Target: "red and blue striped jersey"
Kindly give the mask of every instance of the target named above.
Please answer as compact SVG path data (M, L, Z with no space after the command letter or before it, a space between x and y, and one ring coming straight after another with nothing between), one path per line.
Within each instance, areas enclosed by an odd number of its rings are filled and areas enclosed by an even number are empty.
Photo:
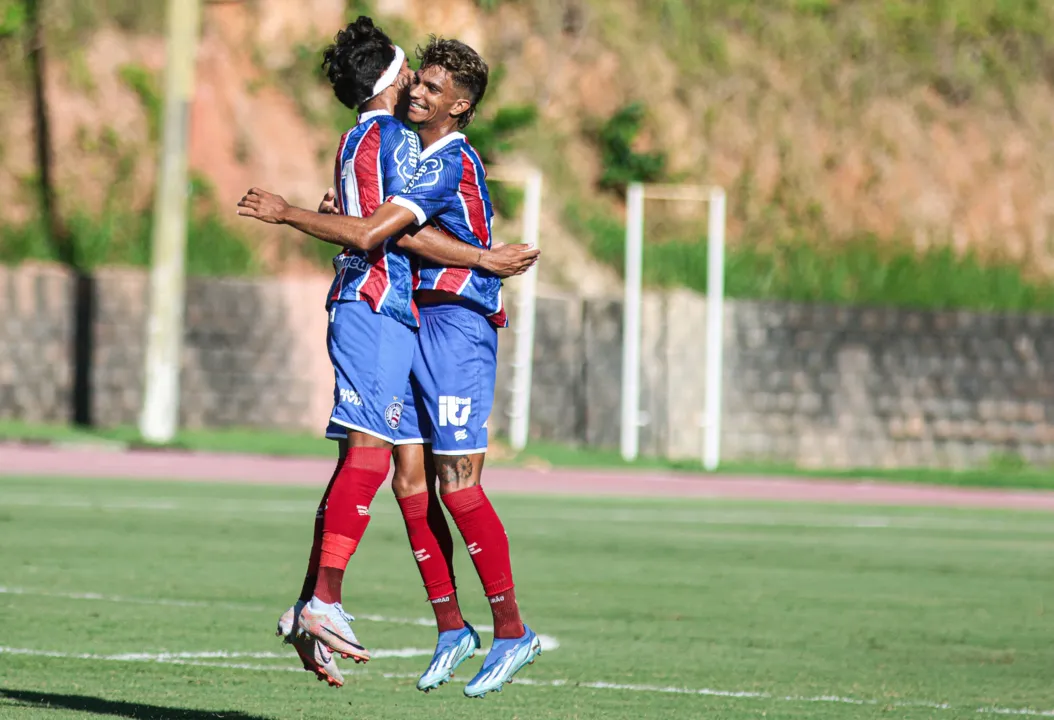
M416 174L410 181L391 201L412 211L419 225L430 223L451 236L482 249L489 249L492 244L492 206L485 178L485 169L478 154L461 133L451 133L422 151ZM443 290L459 295L485 315L496 327L507 327L508 320L503 304L501 280L496 276L483 271L444 267L422 260L414 262L413 290Z
M417 135L398 120L383 111L360 114L357 125L343 135L336 160L335 172L336 204L342 214L355 217L369 217L385 200L401 190L414 175L420 158L420 141ZM366 301L372 310L415 328L419 326L417 311L412 299L413 283L410 257L389 238L369 252L345 250L334 258L335 277L328 296L327 309L336 301Z

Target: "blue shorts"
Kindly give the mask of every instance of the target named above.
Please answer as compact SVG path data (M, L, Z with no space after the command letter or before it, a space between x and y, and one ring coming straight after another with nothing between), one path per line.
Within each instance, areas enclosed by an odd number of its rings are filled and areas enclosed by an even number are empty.
M387 316L374 313L365 301L336 302L331 308L327 344L335 375L334 406L326 434L330 439L344 439L348 430L362 432L391 442L395 441L402 420L404 398L416 346L415 330Z
M460 455L486 452L488 443L488 421L494 398L497 363L497 330L485 317L470 309L455 304L420 307L420 326L408 392L405 397L403 417L396 444L432 443L432 453L439 455Z

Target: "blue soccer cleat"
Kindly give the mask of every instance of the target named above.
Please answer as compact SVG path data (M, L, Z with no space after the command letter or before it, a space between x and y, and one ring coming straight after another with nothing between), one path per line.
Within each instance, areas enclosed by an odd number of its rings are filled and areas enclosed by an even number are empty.
M522 637L514 639L495 639L479 673L469 682L464 691L466 696L482 698L490 691L500 692L505 682L512 682L511 678L526 665L532 664L542 651L540 639L530 628L524 625L525 633Z
M417 683L417 688L426 693L450 681L455 670L466 660L474 656L476 651L482 646L479 635L467 622L463 629L440 632L435 652L427 669Z

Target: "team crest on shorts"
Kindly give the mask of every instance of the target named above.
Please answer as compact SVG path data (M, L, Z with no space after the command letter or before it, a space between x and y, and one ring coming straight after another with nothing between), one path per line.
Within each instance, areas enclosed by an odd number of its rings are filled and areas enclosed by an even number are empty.
M385 419L389 427L393 430L397 430L400 424L403 408L403 403L397 400L389 405L385 410Z

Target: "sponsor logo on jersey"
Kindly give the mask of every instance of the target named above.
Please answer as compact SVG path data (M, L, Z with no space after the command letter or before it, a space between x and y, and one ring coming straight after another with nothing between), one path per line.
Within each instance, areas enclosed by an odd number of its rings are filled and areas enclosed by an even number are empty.
M371 266L364 258L358 255L354 255L340 254L334 258L334 264L338 272L343 269L348 269L363 273L368 272Z
M462 430L457 430L454 434L455 441L460 442L464 441L468 438L468 434L467 430L461 429Z
M363 404L360 396L356 391L342 388L339 391L340 403L349 403L358 406L362 406Z
M466 425L471 411L471 398L462 398L454 396L441 396L438 398L439 408L439 422L440 426L452 426L461 427Z
M414 175L404 188L403 193L408 193L419 188L424 188L433 187L439 184L444 165L442 159L434 157L427 159L419 165Z
M398 174L405 183L411 180L415 172L419 162L420 149L418 137L414 132L408 129L401 130L402 140L396 149L393 158L396 164Z

